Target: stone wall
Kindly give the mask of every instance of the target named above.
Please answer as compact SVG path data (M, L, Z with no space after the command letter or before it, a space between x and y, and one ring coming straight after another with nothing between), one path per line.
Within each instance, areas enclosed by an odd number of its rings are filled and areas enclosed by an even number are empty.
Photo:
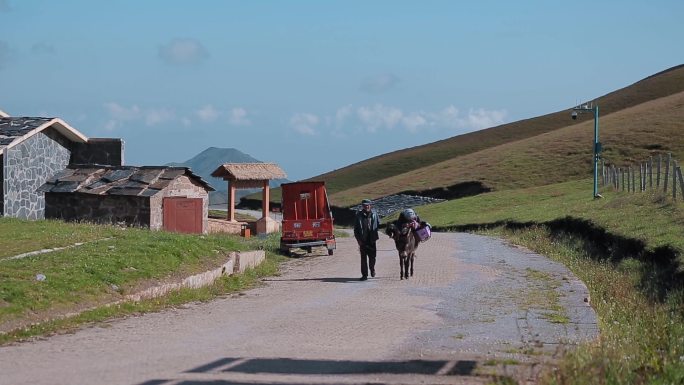
M186 176L182 175L174 180L165 188L160 192L150 198L150 205L151 209L150 218L150 229L163 229L163 198L168 197L176 197L199 198L203 200L203 214L202 233L208 233L208 192L198 183Z
M3 161L4 157L1 153L0 156L0 216L1 218L4 214L4 191L5 187L4 178L4 163Z
M45 214L45 201L43 193L35 191L49 178L66 167L70 160L69 142L53 129L49 128L34 135L15 146L4 150L4 161L4 215L25 219L43 219Z
M72 143L72 150L71 164L93 164L117 166L123 165L124 144L122 139L114 138L90 138L87 143Z
M47 192L45 196L46 203L45 218L58 219L69 221L82 221L105 224L124 224L129 226L150 227L150 201L148 197L118 195L97 195L81 193L63 193Z
M208 232L213 233L241 234L242 226L249 226L244 222L231 222L224 219L208 218Z

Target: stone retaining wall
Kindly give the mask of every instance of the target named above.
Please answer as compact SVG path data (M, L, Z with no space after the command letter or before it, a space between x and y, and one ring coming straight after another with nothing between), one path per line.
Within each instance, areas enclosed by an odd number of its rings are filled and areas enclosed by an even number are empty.
M240 234L243 225L248 225L244 222L232 222L225 220L212 218L208 218L208 229L209 233L221 233L236 234Z
M179 282L165 284L153 287L134 294L126 295L124 300L139 301L145 299L160 297L172 291L184 288L198 288L211 285L222 276L230 276L237 273L242 273L248 268L253 268L259 265L265 258L265 253L262 249L257 251L237 252L231 252L227 261L222 265L215 269L188 277Z

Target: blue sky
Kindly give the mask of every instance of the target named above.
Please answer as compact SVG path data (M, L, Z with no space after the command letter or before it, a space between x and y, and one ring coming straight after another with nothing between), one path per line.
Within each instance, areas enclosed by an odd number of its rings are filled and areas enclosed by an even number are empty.
M571 107L576 102L600 96L670 67L684 63L684 1L393 1L95 1L0 0L0 109L14 116L59 116L89 137L122 137L126 143L126 164L153 165L186 160L209 146L236 148L261 160L279 163L293 180L307 178L381 154Z

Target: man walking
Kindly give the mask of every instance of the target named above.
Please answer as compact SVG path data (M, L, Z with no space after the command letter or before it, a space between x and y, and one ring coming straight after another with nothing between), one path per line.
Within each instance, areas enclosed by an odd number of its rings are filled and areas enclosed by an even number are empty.
M376 242L379 238L378 234L379 218L375 210L372 209L371 202L368 198L362 201L362 209L357 212L354 227L354 234L359 246L361 261L361 281L367 280L369 267L371 276L375 278L376 246Z

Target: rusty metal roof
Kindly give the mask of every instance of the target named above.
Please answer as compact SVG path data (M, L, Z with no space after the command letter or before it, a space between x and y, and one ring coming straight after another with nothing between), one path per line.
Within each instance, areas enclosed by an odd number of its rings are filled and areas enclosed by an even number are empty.
M175 179L184 175L196 181L208 191L214 191L214 188L188 168L182 167L156 166L108 166L96 167L85 165L83 166L70 166L53 177L40 187L38 191L47 192L55 192L66 193L75 192L99 195L153 196L169 185Z
M272 163L227 163L218 167L211 175L214 177L223 178L224 180L251 181L276 179L285 178L286 176L285 172L276 164Z

